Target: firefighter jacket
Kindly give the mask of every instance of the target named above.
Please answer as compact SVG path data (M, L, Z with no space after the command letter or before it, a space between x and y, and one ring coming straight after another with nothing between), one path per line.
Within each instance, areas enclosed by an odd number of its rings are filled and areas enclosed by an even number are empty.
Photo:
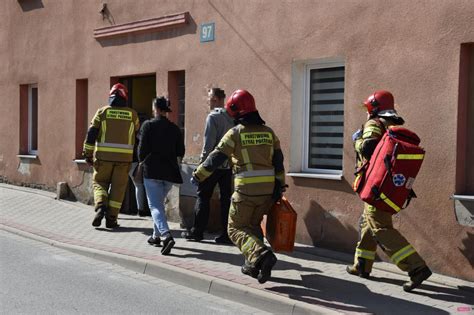
M91 122L84 145L84 149L83 153L84 157L89 158L94 154L95 159L104 161L123 162L132 162L133 158L133 153L136 133L139 127L139 123L138 116L135 110L127 107L118 107L104 106L97 111Z
M354 145L357 156L357 167L362 166L365 162L369 160L377 145L380 140L387 129L394 124L391 120L386 119L382 118L372 118L367 121L363 126L361 130L360 136L354 141Z
M275 187L275 180L276 178L281 186L285 185L283 158L279 140L271 128L260 124L251 124L247 125L239 124L228 131L221 140L216 148L201 165L200 164L193 175L201 182L212 174L212 172L228 158L232 166L234 177L234 190L244 195L253 196L257 196L272 195Z

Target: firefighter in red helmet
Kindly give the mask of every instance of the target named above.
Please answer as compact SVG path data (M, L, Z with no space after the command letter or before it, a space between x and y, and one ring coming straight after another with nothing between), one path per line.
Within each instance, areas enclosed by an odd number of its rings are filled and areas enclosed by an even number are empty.
M112 86L109 95L109 105L99 108L91 122L83 147L83 155L89 165L93 165L93 187L95 208L96 214L91 225L95 227L100 226L102 219L106 217L106 228L118 228L117 218L124 196L128 181L128 173L133 157L133 151L135 140L135 135L139 127L138 114L132 109L127 107L128 93L127 89L121 82Z
M236 90L227 101L225 107L230 116L234 118L237 125L228 131L215 149L197 169L193 174L192 181L202 182L211 175L214 170L227 159L232 163L234 178L234 192L231 199L228 224L228 233L231 240L239 249L245 257L245 262L241 269L242 273L257 278L260 283L266 282L271 277L271 271L277 260L273 252L264 245L262 232L260 224L264 214L266 214L276 199L280 197L285 185L283 158L279 140L273 130L265 125L256 108L253 96L247 90Z
M403 289L408 292L417 287L432 274L426 263L400 232L393 227L392 214L365 203L363 212L360 222L360 239L357 243L353 265L346 268L347 273L369 279L375 257L377 245L379 245L395 264L402 270L408 272L411 280L403 285ZM404 124L404 120L398 114L395 108L393 95L389 91L382 90L372 93L363 104L367 111L368 121L352 136L357 156L357 167L361 167L366 161L370 160L371 156L384 133L391 126Z

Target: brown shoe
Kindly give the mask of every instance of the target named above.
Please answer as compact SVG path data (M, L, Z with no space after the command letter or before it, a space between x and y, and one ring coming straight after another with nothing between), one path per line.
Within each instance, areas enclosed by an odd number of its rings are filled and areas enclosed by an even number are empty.
M196 231L193 227L191 230L185 231L182 232L181 235L184 239L198 242L202 241L204 237L203 238L203 233L196 232Z
M407 292L410 292L414 289L420 286L422 282L429 278L432 274L431 270L426 266L423 267L418 269L414 271L409 273L410 277L410 281L407 282L403 284L403 290Z
M228 234L227 233L223 233L223 234L215 238L214 241L218 244L226 244L233 245L233 243L228 236Z

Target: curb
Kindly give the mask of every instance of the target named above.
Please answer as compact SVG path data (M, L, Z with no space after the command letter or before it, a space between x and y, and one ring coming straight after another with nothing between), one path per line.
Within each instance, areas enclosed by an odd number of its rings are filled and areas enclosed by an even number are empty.
M144 259L77 246L50 240L50 239L0 224L0 229L17 235L31 239L85 256L102 261L118 265L127 269L164 280L231 301L251 306L272 313L297 314L341 314L334 310L327 308L302 302L296 301L286 297L277 295L228 281L201 274L184 269L157 262L150 262Z
M13 185L13 184L0 183L0 188L2 188L19 191L26 192L54 199L56 199L56 194L53 192L45 190L38 189L22 186Z

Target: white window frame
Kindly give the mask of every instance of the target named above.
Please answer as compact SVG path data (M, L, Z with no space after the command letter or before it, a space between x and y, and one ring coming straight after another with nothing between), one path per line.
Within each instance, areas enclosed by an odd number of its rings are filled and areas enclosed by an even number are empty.
M303 166L302 171L310 173L326 174L337 175L342 175L343 170L335 170L323 169L311 168L308 166L309 162L309 142L310 126L308 117L309 117L311 108L310 101L311 70L317 69L321 69L339 67L343 66L345 67L344 63L338 62L334 62L332 63L328 63L310 64L306 65L305 74L305 83L304 106L304 111L308 116L303 120L304 128L303 150L302 163Z
M32 89L34 88L38 89L38 85L36 84L32 84L28 85L28 154L35 155L39 154L38 153L38 149L34 150L32 148L32 132L33 134L32 125ZM38 143L38 120L37 122L36 129L37 127L36 133L37 141ZM37 114L39 114L38 111L38 106L39 100L37 97Z
M292 65L292 121L290 165L288 176L336 180L342 180L344 169L344 148L343 151L342 170L317 169L308 167L309 163L308 157L309 149L309 136L310 92L310 70L317 69L339 67L347 67L343 57L321 59L294 61Z

